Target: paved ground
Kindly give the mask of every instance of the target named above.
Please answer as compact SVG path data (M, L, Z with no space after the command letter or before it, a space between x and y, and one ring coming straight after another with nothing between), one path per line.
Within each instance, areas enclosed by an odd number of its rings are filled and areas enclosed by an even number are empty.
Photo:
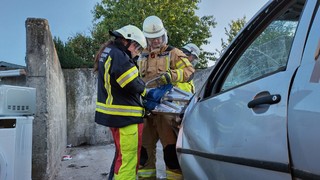
M62 161L61 162L58 173L54 179L55 180L106 180L108 176L109 171L114 155L114 151L115 149L113 143L112 145L94 146L89 146L75 147L67 148L67 155L71 155L72 159L68 160ZM157 162L157 175L158 179L165 179L165 166L163 160L162 147L159 142L157 145L157 159L160 159Z

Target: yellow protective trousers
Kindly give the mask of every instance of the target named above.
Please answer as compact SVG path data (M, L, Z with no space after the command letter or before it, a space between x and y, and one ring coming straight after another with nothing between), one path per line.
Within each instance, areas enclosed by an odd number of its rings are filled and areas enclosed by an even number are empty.
M134 124L130 125L120 128L110 128L114 140L116 152L115 156L114 169L114 180L135 180L136 178L138 167L139 167L140 153L142 142L143 123L138 124Z

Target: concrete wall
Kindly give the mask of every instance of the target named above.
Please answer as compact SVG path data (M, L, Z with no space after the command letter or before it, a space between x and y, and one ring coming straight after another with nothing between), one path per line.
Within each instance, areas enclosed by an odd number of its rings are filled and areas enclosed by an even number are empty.
M44 19L27 18L26 23L27 46L26 50L27 78L26 86L33 87L37 89L36 103L37 111L34 118L33 127L33 139L32 170L32 180L49 180L53 178L65 149L67 142L67 137L66 92L64 76L57 56L49 27L48 21Z
M97 88L97 79L95 75L91 69L65 69L63 70L66 83L67 101L67 143L76 146L83 144L89 144L93 145L98 144L103 144L112 142L112 138L111 131L107 127L96 124L94 120L95 112Z

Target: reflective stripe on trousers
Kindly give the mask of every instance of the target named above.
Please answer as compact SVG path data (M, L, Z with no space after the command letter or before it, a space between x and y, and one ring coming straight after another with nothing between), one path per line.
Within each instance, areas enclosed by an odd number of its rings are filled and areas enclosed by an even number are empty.
M166 179L169 180L183 180L183 177L180 171L179 172L169 171L171 170L166 170L166 177L167 175Z
M139 179L150 178L156 178L156 169L139 169L138 172L138 177Z

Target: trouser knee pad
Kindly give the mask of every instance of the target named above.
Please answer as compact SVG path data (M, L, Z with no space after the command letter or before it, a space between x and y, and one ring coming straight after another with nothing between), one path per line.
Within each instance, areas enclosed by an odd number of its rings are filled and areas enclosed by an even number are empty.
M177 157L175 146L175 144L169 144L171 145L167 145L163 150L164 155L164 159L166 166L170 169L180 169L180 167Z
M140 160L139 164L142 166L144 166L148 159L148 155L146 150L142 145L140 153Z

